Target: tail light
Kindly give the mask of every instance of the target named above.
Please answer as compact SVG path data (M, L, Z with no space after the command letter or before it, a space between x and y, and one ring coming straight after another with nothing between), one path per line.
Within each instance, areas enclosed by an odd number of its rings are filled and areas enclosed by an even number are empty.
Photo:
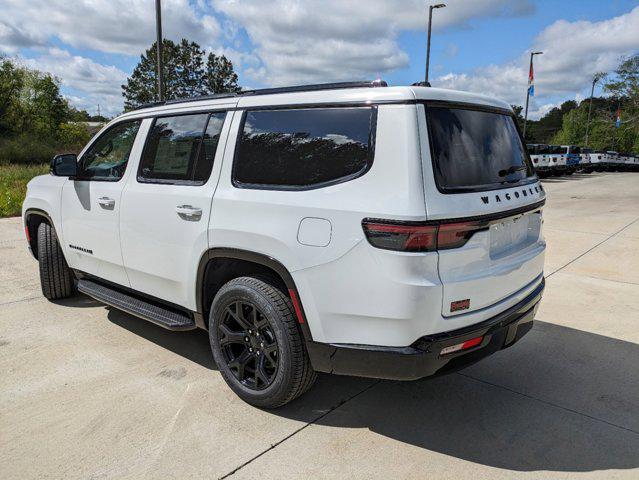
M486 230L489 228L488 222L475 221L477 222L467 222L444 224L440 224L437 237L437 250L458 248L466 244L468 241L476 232Z
M405 224L383 223L372 221L364 220L363 225L364 231L370 243L375 247L390 250L413 252L426 252L436 250L437 234L437 226L433 225L413 224Z
M397 222L366 219L362 223L365 234L370 244L378 248L390 250L412 252L429 252L438 250L458 248L466 244L471 237L478 231L487 230L489 226L488 222L475 221L452 223L424 222Z

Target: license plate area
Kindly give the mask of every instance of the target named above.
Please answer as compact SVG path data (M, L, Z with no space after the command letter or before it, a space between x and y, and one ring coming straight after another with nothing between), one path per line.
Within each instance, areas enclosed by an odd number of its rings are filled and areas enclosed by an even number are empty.
M517 253L534 243L538 240L541 229L541 211L536 211L510 217L493 222L489 227L490 233L490 259L496 259L503 258Z

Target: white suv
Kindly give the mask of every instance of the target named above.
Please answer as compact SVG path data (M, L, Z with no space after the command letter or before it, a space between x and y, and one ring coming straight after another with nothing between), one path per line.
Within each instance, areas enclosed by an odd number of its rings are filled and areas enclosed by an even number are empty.
M157 104L123 114L104 127L79 155L60 155L52 160L51 175L34 178L29 184L22 215L30 249L39 262L43 295L51 300L71 296L75 290L171 330L208 329L215 363L231 388L248 403L263 407L279 407L310 388L317 372L409 380L454 370L513 344L529 330L544 287L543 271L545 244L541 230L545 193L531 165L509 104L480 95L425 87L388 87L381 81L270 89Z

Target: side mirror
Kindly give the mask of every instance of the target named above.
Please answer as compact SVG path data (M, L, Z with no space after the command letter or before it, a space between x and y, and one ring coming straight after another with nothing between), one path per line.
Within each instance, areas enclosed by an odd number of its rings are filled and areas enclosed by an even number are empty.
M77 174L77 154L61 154L53 157L51 162L50 171L52 175L64 177L75 177Z

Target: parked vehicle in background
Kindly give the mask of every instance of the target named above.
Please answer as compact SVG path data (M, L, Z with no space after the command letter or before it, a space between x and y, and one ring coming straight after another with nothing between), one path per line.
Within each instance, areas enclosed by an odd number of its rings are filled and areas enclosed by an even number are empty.
M580 161L581 171L584 173L589 173L593 172L591 160L591 155L593 152L593 150L589 148L581 148L580 157Z
M547 176L549 169L549 145L545 144L527 144L527 149L536 171L539 176L543 177Z
M606 151L606 158L605 171L618 171L620 163L624 162L620 160L619 153L615 151Z
M580 158L581 148L577 146L571 145L565 145L561 147L562 151L562 154L564 154L566 159L566 168L565 173L572 174L576 172L580 163Z
M594 151L590 156L591 165L592 170L598 172L602 172L606 170L607 164L607 155L605 151Z
M563 147L555 145L549 145L549 175L562 175L566 173L567 169L567 162L566 155L564 151Z
M633 154L629 153L620 153L618 163L617 170L620 171L629 172L634 170L634 163L636 158Z
M51 174L31 180L22 210L28 245L39 264L43 296L58 300L78 291L170 330L208 329L213 358L228 386L244 400L259 407L280 407L308 390L319 372L407 380L453 371L512 345L529 331L544 287L543 189L529 159L511 107L505 102L470 93L423 87L388 87L380 81L270 89L159 103L125 113L105 126L79 155L57 155L52 162Z

